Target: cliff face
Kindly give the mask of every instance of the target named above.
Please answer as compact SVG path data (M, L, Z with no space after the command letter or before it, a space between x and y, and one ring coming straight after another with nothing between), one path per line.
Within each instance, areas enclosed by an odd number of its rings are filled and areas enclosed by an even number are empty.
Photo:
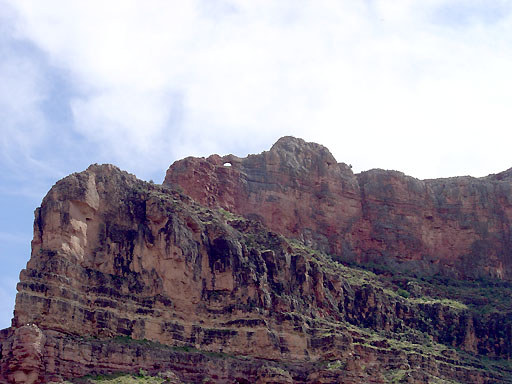
M445 380L463 383L512 383L512 373L505 360L512 358L512 324L507 254L500 251L511 238L506 236L510 214L510 175L506 173L484 179L460 179L422 182L395 172L374 171L354 176L348 167L338 164L324 147L285 137L266 153L242 159L213 156L206 160L189 158L172 165L163 186L143 182L111 165L93 165L56 183L36 211L31 260L21 273L12 328L0 332L0 383L39 383L121 371L163 373L175 382L244 383L424 383ZM464 277L478 272L470 257L477 254L486 274L497 275L496 265L502 262L499 283L491 287L501 298L485 296L460 282L446 281L441 289L432 281L385 271L377 274L338 263L340 257L361 260L389 257L392 263L406 261L422 267L437 265ZM420 253L420 249L443 249L443 256ZM473 242L458 234L464 222ZM481 307L501 305L500 311L481 311ZM474 252L462 255L454 250L466 247ZM486 231L474 229L485 221ZM483 257L477 250L487 247L488 251ZM452 224L443 231L436 226ZM420 228L427 232L417 239ZM458 261L466 262L461 270Z
M463 278L485 276L508 280L512 279L512 170L483 178L461 177L433 180L419 180L395 171L372 170L355 175L347 165L337 162L324 146L289 137L283 137L267 152L242 158L231 155L222 157L215 155L206 158L188 158L176 162L168 169L164 184L181 186L186 193L204 205L223 208L247 217L256 218L275 231L347 260L363 263L381 263L429 274L440 272Z

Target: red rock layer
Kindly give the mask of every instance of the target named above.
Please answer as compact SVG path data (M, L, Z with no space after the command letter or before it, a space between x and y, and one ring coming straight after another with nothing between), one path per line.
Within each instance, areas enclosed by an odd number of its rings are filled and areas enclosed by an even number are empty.
M249 218L258 218L271 229L288 237L294 237L346 260L381 263L427 273L445 272L460 277L490 276L508 280L512 279L512 170L483 178L461 177L432 180L419 180L395 171L372 170L355 175L345 163L338 163L325 147L291 137L283 137L267 152L243 158L213 155L207 158L187 158L176 162L168 169L164 185L179 185L189 195L202 204L212 207L220 207Z
M170 172L195 199L261 220L249 220L226 211L209 209L176 190L173 182L167 180L168 187L146 183L110 165L93 165L56 183L36 211L31 259L20 275L13 327L0 332L0 383L35 383L72 378L90 373L135 372L141 368L153 373L171 370L169 375L189 382L242 383L384 383L390 380L389 371L411 374L409 383L424 383L433 378L468 383L512 382L512 374L504 369L483 370L479 357L509 359L512 355L512 325L508 314L482 314L435 299L409 300L394 292L374 275L336 263L329 256L282 237L279 232L342 256L362 260L390 256L391 262L404 252L405 260L423 267L436 264L417 250L444 244L462 250L468 239L444 237L437 225L467 225L475 255L488 244L489 260L503 261L500 249L508 244L506 221L510 216L510 173L486 178L423 182L395 173L374 171L354 176L348 167L338 164L324 147L289 138L279 141L270 152L242 159L233 158L187 159L172 166ZM466 260L457 253L437 263L448 269L450 260ZM468 261L467 270L453 264L459 274L474 273L476 266ZM438 236L415 239L420 227ZM508 278L507 264L503 262L502 277ZM487 273L495 273L493 262L489 262Z

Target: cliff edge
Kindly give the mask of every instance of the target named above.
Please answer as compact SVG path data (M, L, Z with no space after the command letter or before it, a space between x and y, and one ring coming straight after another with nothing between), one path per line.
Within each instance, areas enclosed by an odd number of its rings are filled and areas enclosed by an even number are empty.
M482 178L462 177L428 180L419 180L396 171L372 170L355 175L345 163L338 163L325 147L292 137L283 137L267 152L243 158L213 155L207 158L187 158L176 162L168 169L164 185L180 185L185 193L204 205L223 208L237 214L259 220L273 230L338 257L342 260L360 263L378 263L428 274L442 273L461 278L473 278L485 276L508 280L512 279L512 169Z
M95 165L56 182L35 213L31 258L20 277L12 327L0 332L0 383L78 382L86 375L145 372L173 383L437 383L512 383L512 287L510 283L510 171L480 179L467 178L421 181L390 171L370 171L355 176L347 165L337 163L325 147L293 138L282 138L269 152L244 158L212 156L207 159L188 158L171 165L163 185L149 184L111 165ZM356 266L352 262L378 261L372 268Z

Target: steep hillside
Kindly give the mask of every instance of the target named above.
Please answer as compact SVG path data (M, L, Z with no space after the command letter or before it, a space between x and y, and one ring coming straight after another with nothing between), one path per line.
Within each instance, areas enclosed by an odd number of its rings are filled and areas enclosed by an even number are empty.
M510 175L506 173L482 179L465 178L442 181L419 181L395 172L374 171L354 176L348 167L337 164L324 147L291 138L281 139L270 152L242 159L214 156L207 159L186 159L172 165L162 186L144 182L112 165L92 165L84 172L73 174L56 183L36 211L31 259L21 274L12 327L0 332L0 383L32 383L56 381L87 382L86 375L111 375L123 372L138 375L141 382L208 383L512 383L512 290L507 251L510 210ZM422 252L443 248L432 234L437 225L447 225L438 235L451 241L450 252L434 256ZM420 241L404 240L407 236L418 236L419 227L424 230ZM474 230L485 221L487 232ZM416 199L424 186L422 203Z

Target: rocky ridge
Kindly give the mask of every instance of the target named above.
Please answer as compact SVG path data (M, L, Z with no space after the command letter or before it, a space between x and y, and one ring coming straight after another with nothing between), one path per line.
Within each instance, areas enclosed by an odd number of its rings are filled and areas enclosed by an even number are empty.
M464 177L428 180L419 180L396 171L372 170L355 175L347 164L337 162L326 147L291 137L283 137L267 152L242 158L231 155L223 156L213 155L207 158L188 158L175 162L167 172L164 185L180 185L185 193L204 205L223 208L241 215L257 219L275 231L345 260L353 260L359 263L374 262L431 274L440 272L461 278L485 276L512 280L512 170L482 178Z
M464 178L441 181L418 181L396 172L374 171L354 176L349 168L336 162L324 147L292 138L283 138L267 153L242 158L213 156L207 159L189 158L171 165L163 186L143 182L111 165L92 165L86 171L68 176L50 190L35 214L31 259L21 274L12 328L0 332L0 382L29 384L120 372L167 373L175 382L248 383L362 383L412 382L511 383L512 327L507 253L502 253L508 229L510 172L479 179ZM468 231L489 249L489 267L482 269L490 280L471 285L442 276L473 277L479 269L452 248L450 256L434 264L429 255L417 257L418 250L440 247L429 233L420 243L403 241L397 245L389 235L401 239L432 222L460 226L463 219L472 228L486 220L487 232ZM394 266L406 266L403 273L390 271L384 262L370 270L348 265L346 261L385 261ZM432 279L407 274L407 265L420 266ZM480 293L488 285L501 296L499 300ZM406 207L414 207L405 218L395 218L391 213L405 212ZM413 186L416 192L404 193L404 185ZM478 255L476 265L484 263L486 255ZM438 191L444 191L436 201L429 200ZM466 264L458 270L457 261L466 259ZM423 202L410 203L420 194ZM378 249L383 260L372 257ZM494 249L489 242L500 237ZM503 236L496 235L499 221ZM439 270L448 275L431 275ZM435 279L444 279L442 288ZM401 200L409 195L408 205Z

